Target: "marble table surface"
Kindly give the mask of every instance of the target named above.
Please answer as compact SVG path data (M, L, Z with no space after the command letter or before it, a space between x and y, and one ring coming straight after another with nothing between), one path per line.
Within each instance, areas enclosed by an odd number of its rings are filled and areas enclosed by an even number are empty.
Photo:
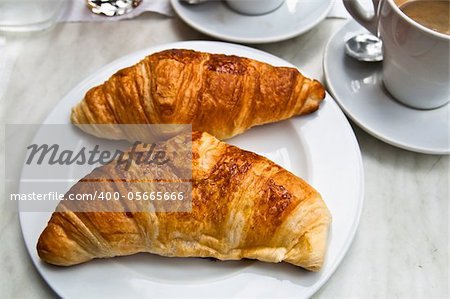
M358 231L352 246L336 272L314 297L321 298L449 298L449 243L448 239L449 191L449 157L418 154L393 147L374 138L352 124L362 151L365 174L365 202ZM130 21L99 23L67 23L59 24L51 30L27 36L7 36L3 55L9 55L11 73L9 82L0 81L1 123L40 123L62 97L79 82L105 64L130 52L159 44L183 40L206 40L211 39L188 27L178 19L149 14ZM47 298L56 296L35 270L27 253L22 239L17 212L6 209L2 201L0 212L0 298ZM300 67L309 75L323 80L322 58L325 45L330 36L344 24L345 20L327 19L314 29L302 36L283 42L255 46L258 48L283 58ZM0 72L8 66L0 64ZM4 153L4 141L0 149ZM5 161L2 154L2 166Z

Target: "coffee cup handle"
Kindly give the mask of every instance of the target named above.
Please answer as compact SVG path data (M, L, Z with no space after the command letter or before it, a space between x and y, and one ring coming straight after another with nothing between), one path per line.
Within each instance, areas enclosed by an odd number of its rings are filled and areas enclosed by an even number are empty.
M373 5L374 9L374 14L368 11L362 7L358 0L343 0L343 3L346 9L355 20L373 34L378 36L377 28L378 20L377 22L378 16L378 11L379 5L381 0L372 0Z

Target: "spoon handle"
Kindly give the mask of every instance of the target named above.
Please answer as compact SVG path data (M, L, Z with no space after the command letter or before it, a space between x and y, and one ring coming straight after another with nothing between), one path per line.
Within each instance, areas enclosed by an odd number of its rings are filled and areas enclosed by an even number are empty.
M378 36L378 14L380 3L384 0L372 0L374 10L374 13L372 13L363 7L358 0L343 0L343 4L352 17L360 24L376 36Z

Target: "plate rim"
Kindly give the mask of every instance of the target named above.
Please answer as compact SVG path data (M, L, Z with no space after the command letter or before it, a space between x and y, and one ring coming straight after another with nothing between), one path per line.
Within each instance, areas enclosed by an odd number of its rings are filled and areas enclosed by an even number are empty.
M188 25L192 28L202 33L212 37L218 38L225 41L240 43L259 44L270 43L287 40L295 37L307 32L315 27L323 21L327 17L333 6L336 0L324 0L329 2L327 8L322 13L319 18L316 19L307 26L306 26L283 35L278 35L270 37L262 38L264 37L259 37L243 38L225 34L220 33L214 30L211 30L206 28L189 18L183 13L178 4L179 0L170 0L171 7L173 8L179 18ZM281 5L285 5L284 3Z
M337 95L335 85L331 83L330 77L330 73L327 62L331 51L330 49L331 45L337 37L342 35L343 33L347 32L346 28L350 27L351 25L355 25L359 26L357 22L351 19L343 24L329 39L326 45L322 61L325 81L326 81L326 85L334 99L345 114L356 124L367 133L376 138L388 144L401 149L417 153L436 155L450 155L450 146L446 149L436 149L412 145L405 142L398 141L384 134L377 129L367 125L351 111L345 103L339 99ZM405 107L405 109L413 109L409 108ZM361 29L364 30L364 29L361 25Z
M323 287L341 264L349 249L352 244L358 229L364 203L365 182L364 181L364 169L361 151L355 134L350 124L330 94L326 92L329 104L334 106L338 114L343 120L344 125L348 128L349 135L352 143L352 149L355 151L357 163L354 168L358 170L357 177L359 181L358 190L356 197L358 199L355 208L355 214L348 234L340 252L336 255L334 263L329 265L329 271L315 282L312 286L307 288L300 296L307 298L316 293L319 289ZM221 45L229 48L239 48L247 51L256 52L259 54L282 61L289 65L298 69L299 68L283 58L274 55L264 51L241 45L223 42L209 41L197 40L199 41L185 41L162 44L128 53L108 63L91 73L83 79L71 89L61 98L60 102L66 98L72 91L81 88L94 78L101 72L118 63L124 58L143 53L153 53L162 49L175 48L189 48L183 46L195 44L210 43ZM60 296L64 296L64 291L48 278L45 274L44 268L38 265L39 260L35 260L27 241L24 228L24 218L30 213L36 212L19 212L19 222L23 239L28 253L33 264L40 275L51 289ZM48 123L50 117L57 106L47 115L42 124ZM293 124L295 129L298 133L299 128Z

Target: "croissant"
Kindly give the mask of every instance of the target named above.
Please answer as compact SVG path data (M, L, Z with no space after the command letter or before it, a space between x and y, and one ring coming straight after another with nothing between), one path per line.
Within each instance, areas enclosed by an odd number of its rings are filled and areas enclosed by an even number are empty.
M220 139L226 139L241 133L254 126L283 120L296 115L306 114L317 110L325 95L324 87L317 81L306 78L296 69L287 67L277 67L247 58L205 53L190 50L174 49L152 54L133 66L120 70L104 83L89 90L82 101L72 109L71 120L73 124L192 124L193 130L205 131ZM114 139L131 139L122 132L115 132L107 136L103 135L98 137ZM95 130L87 132L96 135Z
M223 260L255 259L266 262L286 262L317 272L322 266L326 249L328 231L331 219L329 212L319 193L304 181L266 158L227 144L206 133L194 132L192 136L192 193L191 212L142 212L142 208L131 211L105 212L100 210L93 212L74 212L75 204L90 205L92 211L105 203L100 201L80 202L62 200L38 240L37 251L41 259L51 264L63 266L75 265L96 258L105 258L145 252L166 256L187 257L210 257ZM122 193L142 191L152 191L150 185L126 183L123 179L123 174L111 163L98 168L72 187L66 194L93 194L100 186L89 181L100 182L102 191L117 191ZM161 144L174 162L158 168L174 181L184 179L188 173L181 162L178 144L187 140L186 135L175 137ZM128 182L135 181L145 182L154 170L150 166L134 164L125 174ZM107 202L120 210L122 202ZM133 201L137 205L145 205L144 201ZM135 152L145 151L142 147Z

